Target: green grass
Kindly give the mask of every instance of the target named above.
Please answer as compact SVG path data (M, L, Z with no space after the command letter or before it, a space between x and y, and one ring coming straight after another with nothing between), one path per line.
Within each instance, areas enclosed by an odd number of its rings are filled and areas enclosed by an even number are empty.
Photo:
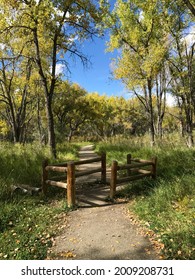
M195 149L189 149L182 145L177 141L165 140L158 145L152 148L146 143L141 144L133 138L133 141L127 140L114 143L100 143L96 145L96 151L106 151L108 160L111 164L111 160L118 160L119 163L125 163L127 153L131 153L133 157L148 159L155 155L158 157L157 180L146 179L130 183L121 191L116 192L118 197L127 197L134 202L131 207L131 211L135 212L141 222L155 232L157 239L165 245L161 253L165 259L195 259Z
M67 210L64 190L57 188L49 188L49 192L47 197L43 197L41 193L33 196L16 192L11 193L11 184L28 184L35 187L41 187L41 172L42 160L47 157L51 163L55 160L50 157L48 148L40 146L39 144L16 145L1 142L0 145L0 206L0 259L45 259L47 255L47 249L51 246L53 236L59 229L60 225L57 224L57 216ZM79 144L63 144L58 147L58 161L63 161L77 159L77 153L79 148Z
M125 162L127 153L131 153L133 157L148 159L155 155L158 157L157 180L146 179L131 183L126 186L124 190L116 192L118 197L128 197L132 202L131 211L134 211L142 223L150 229L154 231L157 239L165 245L161 252L165 259L195 259L195 159L195 150L186 148L177 137L172 140L170 136L151 149L147 142L147 138L120 139L114 140L110 143L100 143L96 144L96 151L106 151L109 164L114 160L118 160L120 164ZM57 188L49 188L48 196L44 197L40 194L33 196L16 193L12 194L10 186L17 183L25 184L29 184L36 187L40 187L41 177L41 165L43 158L48 157L50 162L55 161L49 155L48 149L37 144L17 145L1 142L0 149L0 259L45 259L47 255L47 250L51 246L53 237L60 229L60 223L58 226L58 218L59 214L67 210L64 190ZM58 148L58 162L76 159L78 150L81 144L61 144Z

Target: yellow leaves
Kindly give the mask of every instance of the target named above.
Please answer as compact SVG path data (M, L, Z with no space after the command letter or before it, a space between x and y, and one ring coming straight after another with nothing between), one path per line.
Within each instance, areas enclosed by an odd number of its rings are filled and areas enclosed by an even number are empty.
M182 251L180 250L178 250L177 254L180 255L182 254Z
M76 257L76 253L75 255L72 251L66 251L68 252L63 252L58 255L60 258L67 259L71 259Z
M5 121L1 120L0 121L0 134L5 135L8 133L9 129Z
M73 237L74 238L70 238L69 241L75 244L79 242L79 240L78 239Z
M115 48L116 50L119 46L119 42L120 38L119 35L111 35L110 37L110 41L111 42L107 43L108 49L107 47L107 51L114 51Z
M154 44L149 47L148 50L148 54L147 54L143 63L143 69L145 72L147 76L153 76L157 75L161 68L161 65L164 58L166 52L166 48L165 48L161 45L158 43L159 44Z
M120 58L118 58L118 63L114 70L114 74L117 79L122 79L127 86L127 87L131 89L135 87L142 87L146 84L149 77L154 77L158 74L166 52L165 35L158 16L159 10L157 9L156 2L146 1L133 1L134 5L129 10L130 1L125 2L118 0L112 15L115 19L117 23L117 27L111 28L111 33L108 51L112 51L120 48L121 52Z

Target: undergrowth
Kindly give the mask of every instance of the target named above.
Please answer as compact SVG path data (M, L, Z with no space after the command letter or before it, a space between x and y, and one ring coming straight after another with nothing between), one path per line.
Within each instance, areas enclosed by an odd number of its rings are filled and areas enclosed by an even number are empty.
M41 176L42 160L47 157L51 163L55 161L50 155L48 148L37 144L28 144L24 145L1 142L0 147L0 214L0 259L45 259L47 255L47 249L51 246L54 233L59 230L57 223L57 216L67 210L64 190L50 186L47 198L40 193L33 196L29 194L24 194L17 191L12 191L12 185L19 184L28 184L34 187L41 187ZM79 148L79 144L62 144L58 146L58 162L77 159L77 153Z

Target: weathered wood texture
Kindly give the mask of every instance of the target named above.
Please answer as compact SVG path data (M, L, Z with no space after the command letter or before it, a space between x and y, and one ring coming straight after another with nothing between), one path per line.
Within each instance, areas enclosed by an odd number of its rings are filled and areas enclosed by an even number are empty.
M58 166L48 165L48 167L47 165L45 169L48 171L53 171L62 172L66 172L67 168L68 167L64 167Z
M144 178L145 177L151 177L154 179L156 178L156 174L157 168L156 170L157 164L157 158L155 157L150 160L136 159L132 159L131 155L129 153L127 156L127 164L122 165L118 165L118 161L113 161L112 164L111 170L110 191L110 198L113 199L116 193L116 190L117 184L133 181ZM119 178L117 176L117 171L119 170L127 170L127 177ZM146 169L142 169L145 168L146 166Z
M60 182L51 180L46 180L46 184L53 186L62 187L60 188L65 188L66 190L67 186L67 183Z
M69 164L68 162L67 169L67 203L68 207L73 207L75 204L75 166L74 162L70 162Z
M127 154L127 164L131 164L131 154ZM130 176L131 174L131 170L129 169L127 169L127 176Z
M112 163L111 170L110 188L110 198L113 199L115 195L116 192L117 178L118 163L117 161L113 161Z
M157 173L157 157L153 157L152 160L152 170L151 168L152 178L155 179L156 179Z
M69 162L65 163L60 163L53 165L49 165L47 160L43 160L42 185L42 189L44 194L46 194L47 189L47 185L55 186L68 189L67 190L67 201L68 207L71 207L75 205L75 184L76 178L100 172L101 174L101 181L102 183L106 183L106 155L104 152L101 156L86 160ZM102 167L80 171L75 172L75 167L79 165L90 164L88 163L93 163L96 162L100 162ZM49 179L48 180L49 175L49 171L64 173L66 173L62 176L54 176ZM62 182L62 180L68 182Z

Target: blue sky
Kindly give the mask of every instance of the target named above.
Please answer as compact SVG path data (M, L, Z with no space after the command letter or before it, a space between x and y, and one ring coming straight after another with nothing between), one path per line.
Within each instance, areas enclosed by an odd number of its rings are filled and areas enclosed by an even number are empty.
M81 87L85 88L89 92L97 92L102 95L103 94L110 96L114 95L119 96L127 97L129 95L123 84L119 81L114 79L111 73L110 63L111 65L112 59L117 56L117 50L113 53L106 52L106 42L109 38L107 34L104 39L95 37L93 41L87 40L82 46L82 52L87 55L90 59L91 65L88 69L84 69L82 63L77 58L76 63L70 63L70 69L71 73L70 78L69 76L70 81L78 83ZM110 0L110 2L112 9L114 5L117 0Z
M114 95L126 97L126 92L125 88L121 82L114 79L111 73L110 65L112 61L112 58L116 57L116 53L110 53L106 52L106 42L109 38L107 37L103 39L95 37L93 41L87 41L83 44L82 49L83 53L87 55L90 58L91 64L86 70L81 63L78 58L75 63L70 63L70 72L71 70L70 80L77 83L84 88L89 92L97 92L102 95L103 94L110 95L108 96Z

